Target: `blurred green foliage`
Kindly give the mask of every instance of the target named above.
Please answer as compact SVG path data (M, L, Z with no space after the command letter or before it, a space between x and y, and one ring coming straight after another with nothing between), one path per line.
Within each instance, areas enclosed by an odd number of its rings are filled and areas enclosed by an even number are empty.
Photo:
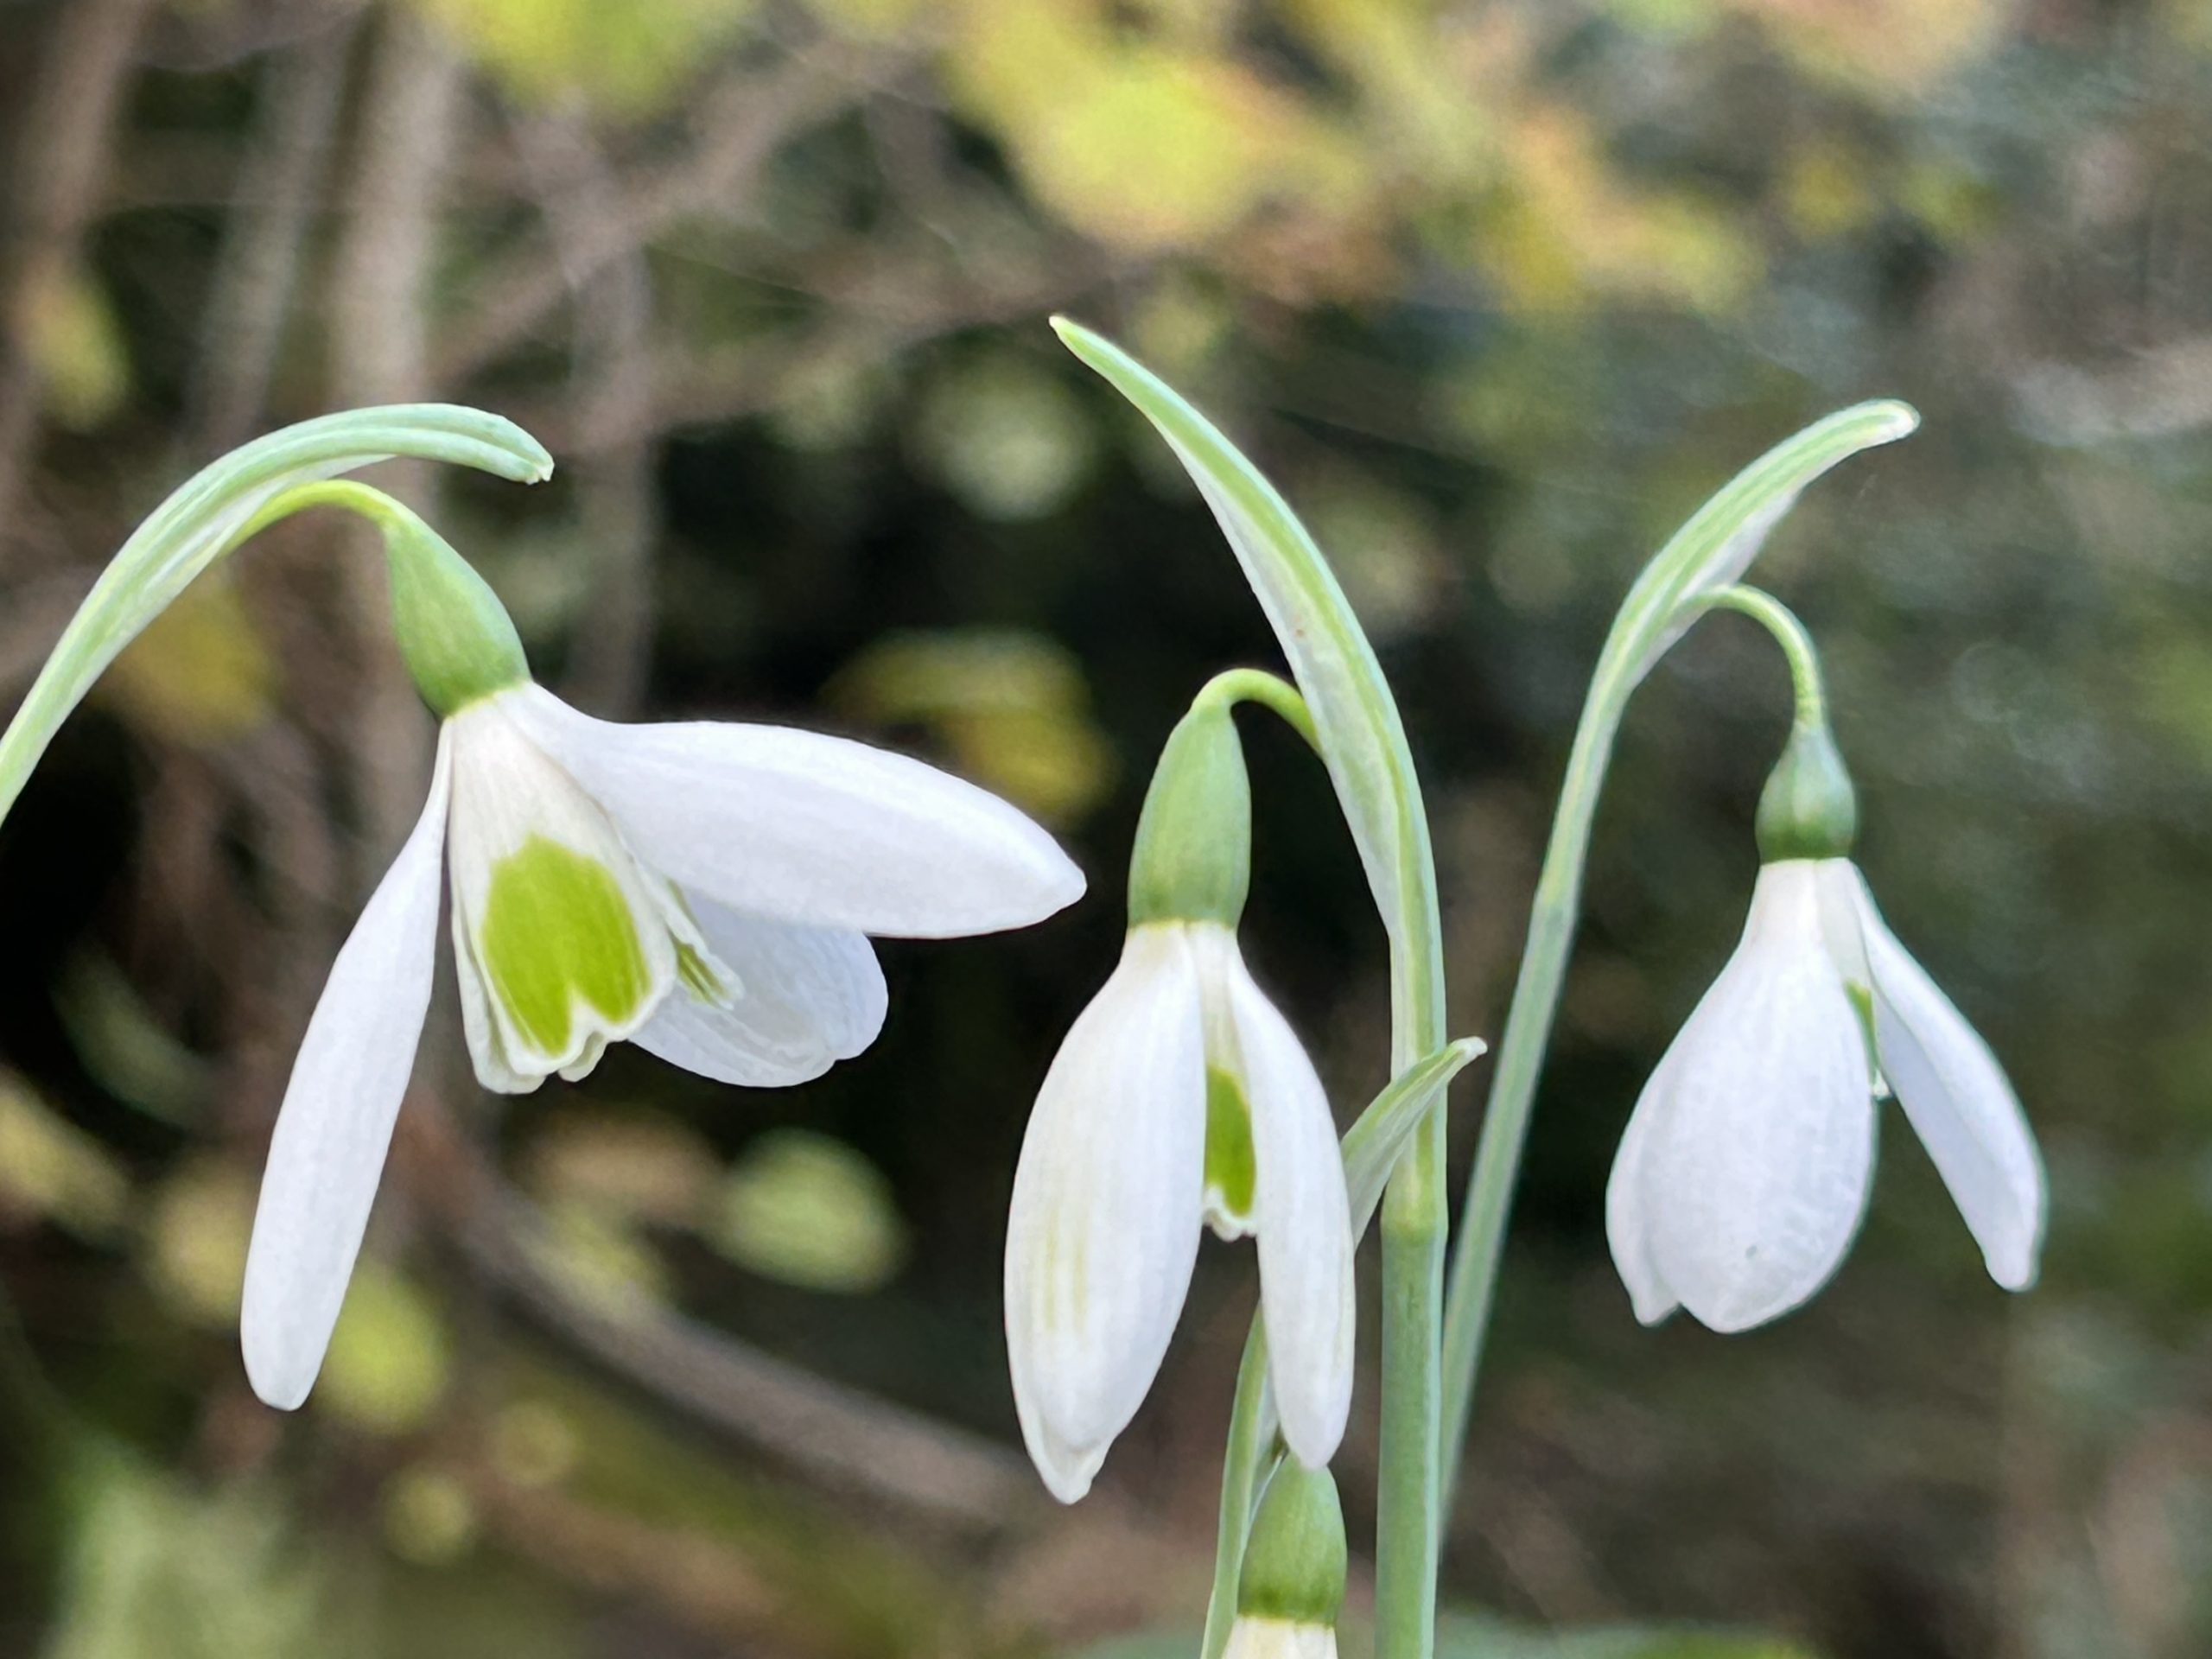
M516 610L542 674L601 713L728 715L830 725L930 754L1049 818L1093 875L1087 905L1030 935L885 952L893 1014L877 1048L802 1090L740 1095L619 1053L590 1080L493 1109L435 1030L328 1379L304 1414L279 1421L248 1401L230 1329L255 1177L293 1043L368 880L420 727L378 713L392 654L341 536L304 523L202 585L119 664L0 835L0 1278L66 1420L5 1351L0 1652L1035 1654L1194 1615L1249 1264L1211 1254L1162 1394L1116 1454L1109 1500L1048 1514L1015 1466L995 1308L1004 1203L1026 1107L1059 1033L1109 968L1135 806L1160 740L1208 673L1271 656L1267 632L1173 460L1053 344L1042 318L1064 308L1124 339L1236 434L1307 516L1386 655L1425 772L1446 894L1455 1030L1496 1036L1566 740L1613 605L1649 551L1736 466L1821 411L1875 394L1919 405L1923 432L1822 485L1778 533L1760 569L1820 636L1864 814L1863 859L1892 923L2005 1056L2044 1139L2056 1194L2045 1285L2002 1298L1910 1135L1891 1135L1862 1247L1810 1310L1749 1339L1635 1327L1602 1249L1603 1175L1637 1087L1731 944L1753 873L1749 814L1787 716L1783 671L1749 626L1702 626L1638 696L1610 786L1447 1568L1453 1594L1508 1621L1452 1626L1452 1652L2189 1659L2212 1644L2212 10L2196 0L422 0L418 6L36 0L1 10L0 668L20 687L100 558L189 467L249 431L359 397L441 395L499 407L546 437L563 468L542 490L413 480ZM1350 1107L1383 1081L1381 942L1325 786L1293 740L1255 728L1252 955ZM1364 1389L1342 1470L1357 1553L1373 1434ZM1744 1647L1649 1646L1645 1626L1779 1631ZM920 1440L883 1440L888 1402L924 1415Z

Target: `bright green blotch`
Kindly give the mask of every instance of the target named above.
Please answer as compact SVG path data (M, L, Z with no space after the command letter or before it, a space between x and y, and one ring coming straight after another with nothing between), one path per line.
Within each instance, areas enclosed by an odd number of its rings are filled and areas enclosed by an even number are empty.
M1256 1182L1256 1160L1247 1104L1237 1080L1217 1067L1207 1068L1207 1121L1205 1176L1209 1197L1237 1224L1248 1224L1253 1216Z
M480 949L484 976L516 1027L544 1054L564 1055L569 1051L575 1006L583 1003L609 1026L626 1024L640 1013L650 988L650 974L631 907L613 873L604 864L541 836L532 836L520 849L495 864L483 918Z

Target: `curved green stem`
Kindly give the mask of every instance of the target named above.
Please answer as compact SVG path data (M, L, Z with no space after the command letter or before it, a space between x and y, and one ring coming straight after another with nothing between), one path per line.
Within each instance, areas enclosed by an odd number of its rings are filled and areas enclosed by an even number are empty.
M1204 685L1193 701L1193 708L1251 702L1268 708L1293 728L1318 755L1323 753L1313 714L1302 695L1283 677L1258 669L1241 668L1218 672Z
M1802 622L1785 605L1762 589L1741 584L1718 590L1706 602L1708 608L1732 610L1760 622L1781 647L1789 664L1796 703L1795 721L1800 726L1816 727L1827 725L1825 688L1817 652Z
M1575 733L1531 912L1527 941L1497 1057L1452 1264L1445 1321L1444 1453L1446 1490L1456 1480L1492 1308L1514 1189L1539 1075L1571 950L1592 825L1614 741L1630 694L1664 652L1713 603L1745 610L1770 625L1788 613L1776 602L1733 586L1802 490L1835 464L1863 449L1903 438L1917 426L1917 415L1904 404L1876 401L1835 413L1779 444L1747 467L1710 499L1644 568L1624 600L1599 658ZM1811 649L1791 617L1783 627L1802 702L1808 683L1801 670Z
M259 528L261 511L290 488L400 455L468 465L518 482L542 481L553 466L543 446L505 418L459 405L423 404L366 409L310 420L264 436L213 462L168 497L127 539L79 607L0 740L0 819L10 810L60 725L108 665L194 579Z

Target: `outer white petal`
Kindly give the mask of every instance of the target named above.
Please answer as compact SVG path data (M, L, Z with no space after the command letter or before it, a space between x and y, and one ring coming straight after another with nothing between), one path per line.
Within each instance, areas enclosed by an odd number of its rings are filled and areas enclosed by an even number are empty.
M314 1383L344 1300L417 1047L432 989L442 861L451 775L450 735L442 730L429 794L423 815L341 948L303 1039L272 1135L245 1270L241 1321L242 1350L251 1382L264 1402L288 1410L302 1404Z
M1873 994L1877 1045L1882 1070L1984 1253L1989 1273L2005 1289L2023 1290L2035 1282L2048 1205L2044 1162L2018 1097L1988 1046L1889 930L1856 868L1847 864L1841 869L1857 903Z
M887 1006L886 983L868 938L857 932L800 927L743 916L702 899L690 905L708 944L732 976L732 999L726 1007L702 1000L680 985L630 1040L671 1064L719 1082L753 1087L783 1086L806 1081L868 1047L881 1028Z
M1675 1312L1680 1302L1661 1276L1649 1245L1649 1218L1655 1196L1649 1192L1646 1154L1655 1122L1671 1109L1672 1080L1682 1046L1678 1036L1647 1083L1624 1131L1609 1178L1606 1198L1607 1235L1616 1267L1630 1295L1634 1313L1643 1325L1656 1325Z
M806 925L897 937L946 938L1028 925L1065 907L1084 893L1084 876L1043 830L997 797L918 761L847 740L777 727L715 722L623 725L595 721L534 686L516 702L517 718L613 816L640 858L675 881L743 912Z
M1219 926L1199 925L1190 930L1203 988L1224 1002L1236 1050L1235 1057L1209 1056L1242 1082L1249 1111L1255 1159L1255 1228L1273 1384L1286 1441L1307 1467L1323 1467L1332 1459L1344 1433L1352 1388L1355 1304L1349 1202L1334 1121L1323 1085L1294 1031L1250 978L1231 934Z
M1860 1221L1870 1182L1876 1132L1871 1077L1861 1024L1821 935L1816 865L1791 860L1762 868L1741 944L1662 1061L1666 1099L1637 1150L1650 1264L1659 1282L1707 1326L1727 1332L1756 1326L1803 1302L1834 1272Z
M1133 931L1115 973L1071 1027L1046 1077L1025 1138L1009 1212L1004 1312L1014 1390L1026 1442L1047 1487L1064 1503L1083 1497L1111 1443L1135 1414L1156 1375L1188 1289L1200 1233L1205 1124L1205 1065L1198 985L1182 928L1162 925Z

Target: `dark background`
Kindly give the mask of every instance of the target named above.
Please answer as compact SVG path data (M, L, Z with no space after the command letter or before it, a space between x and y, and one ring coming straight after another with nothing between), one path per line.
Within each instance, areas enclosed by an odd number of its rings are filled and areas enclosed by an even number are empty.
M0 677L19 690L136 518L205 460L272 425L350 404L442 397L513 415L561 463L544 487L385 469L500 588L546 681L597 714L766 718L893 741L1002 791L1058 829L1093 878L1084 906L1025 935L884 950L893 1007L874 1049L800 1090L728 1091L620 1050L589 1080L496 1107L469 1083L443 996L331 1367L296 1418L254 1404L235 1355L236 1275L270 1118L328 958L420 800L430 733L391 647L372 550L331 520L296 520L199 584L70 722L0 837L0 1282L6 1293L0 1652L49 1655L1025 1655L1195 1623L1204 1594L1221 1428L1254 1281L1249 1254L1211 1246L1163 1382L1084 1507L1052 1507L1018 1456L997 1319L1004 1205L1026 1109L1056 1042L1119 948L1122 872L1149 760L1206 675L1275 653L1217 533L1159 442L1052 338L1053 309L1107 328L1221 420L1307 515L1383 652L1424 772L1445 893L1453 1030L1497 1037L1571 724L1613 607L1649 551L1738 465L1830 408L1881 394L1918 405L1924 429L1822 481L1772 540L1759 570L1819 636L1863 807L1862 863L1892 923L2005 1058L2049 1155L2054 1199L2044 1285L2006 1298L1894 1113L1866 1230L1840 1278L1805 1312L1747 1338L1635 1326L1602 1240L1604 1175L1640 1083L1733 941L1755 868L1749 816L1789 707L1777 654L1737 619L1701 626L1637 697L1599 820L1581 938L1541 1096L1446 1571L1462 1653L2180 1657L2212 1646L2212 12L2181 0L1621 0L1424 6L1411 0L423 0L418 5L20 0L0 7ZM1382 1081L1386 1012L1379 930L1325 781L1292 738L1252 724L1258 851L1246 950L1316 1051L1345 1120ZM1372 1518L1372 1374L1340 1464L1359 1561ZM1482 1065L1455 1091L1463 1156L1488 1078Z

